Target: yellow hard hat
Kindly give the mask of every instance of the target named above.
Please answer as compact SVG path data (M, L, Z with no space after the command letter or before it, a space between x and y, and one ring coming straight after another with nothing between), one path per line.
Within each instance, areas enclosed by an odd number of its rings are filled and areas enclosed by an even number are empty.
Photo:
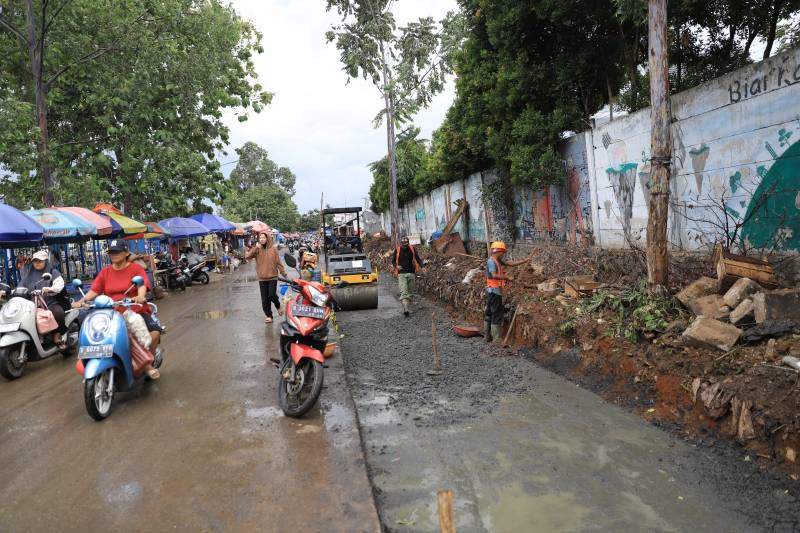
M490 247L492 251L498 250L505 251L507 250L506 244L502 241L496 241L491 243Z

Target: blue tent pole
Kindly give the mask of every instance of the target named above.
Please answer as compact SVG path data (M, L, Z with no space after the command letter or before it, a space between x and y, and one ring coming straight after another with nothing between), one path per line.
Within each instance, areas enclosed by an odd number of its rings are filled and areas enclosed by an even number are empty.
M10 256L10 250L3 249L3 263L5 280L8 285L12 285L12 273L10 267L9 254Z
M79 253L81 264L81 273L84 278L86 275L86 268L85 253L84 246L85 248L85 243L81 243L80 247L79 248Z

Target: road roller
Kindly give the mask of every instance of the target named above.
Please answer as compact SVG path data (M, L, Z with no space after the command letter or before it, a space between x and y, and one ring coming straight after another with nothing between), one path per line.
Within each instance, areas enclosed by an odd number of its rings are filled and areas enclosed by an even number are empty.
M372 267L371 263L364 251L360 225L362 207L344 207L342 208L326 208L321 212L322 221L324 262L321 274L323 284L329 285L340 310L346 311L350 310L373 309L378 307L378 271ZM331 214L337 222L328 224ZM336 287L344 282L346 286Z

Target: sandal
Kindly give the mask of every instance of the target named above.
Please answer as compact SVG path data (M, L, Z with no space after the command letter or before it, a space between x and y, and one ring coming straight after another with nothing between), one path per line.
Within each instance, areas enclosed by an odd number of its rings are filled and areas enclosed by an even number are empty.
M160 374L159 370L154 368L151 368L146 371L147 376L152 380L156 380L160 378Z

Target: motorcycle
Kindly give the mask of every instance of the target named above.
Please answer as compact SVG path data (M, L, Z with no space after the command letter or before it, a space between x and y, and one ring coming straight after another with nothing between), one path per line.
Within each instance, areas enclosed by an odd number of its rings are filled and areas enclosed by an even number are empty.
M8 285L0 284L0 289L10 293L10 298L0 312L0 375L9 380L13 380L21 377L28 362L44 360L59 353L66 357L74 353L78 340L78 326L77 319L79 314L77 310L65 310L65 322L67 329L65 341L67 345L62 352L52 339L52 335L43 335L38 332L37 325L36 312L44 292L38 289L30 290L24 287L18 287L12 291ZM50 273L45 273L40 282L52 280Z
M323 371L325 364L324 352L327 345L329 330L328 324L335 304L329 289L320 283L301 279L278 278L286 284L281 289L288 288L297 293L296 297L288 301L285 309L284 320L281 325L280 344L281 360L278 364L279 370L278 395L279 405L286 416L297 418L307 413L316 404L321 392L324 378ZM296 270L297 262L293 255L287 253L283 256L285 263Z
M187 284L190 285L194 282L198 282L204 285L209 284L210 278L208 273L209 269L206 265L206 260L200 261L190 266L188 259L185 255L180 258L183 275L191 281Z
M98 422L108 417L114 408L115 392L132 390L146 379L143 369L136 373L133 367L132 348L127 326L122 314L116 311L119 306L134 310L145 305L149 306L154 317L158 310L154 303L138 304L127 298L116 301L105 295L99 295L88 307L92 310L86 317L80 330L78 349L78 358L81 363L84 382L84 400L87 413ZM152 367L159 368L163 362L163 350L159 347L153 355ZM132 285L126 293L144 283L142 276L134 276L131 281ZM71 283L83 294L81 281L77 279Z
M174 264L168 256L161 259L156 259L158 269L164 271L160 274L164 282L164 286L169 290L185 291L187 286L190 281L184 274L182 269L177 265Z

